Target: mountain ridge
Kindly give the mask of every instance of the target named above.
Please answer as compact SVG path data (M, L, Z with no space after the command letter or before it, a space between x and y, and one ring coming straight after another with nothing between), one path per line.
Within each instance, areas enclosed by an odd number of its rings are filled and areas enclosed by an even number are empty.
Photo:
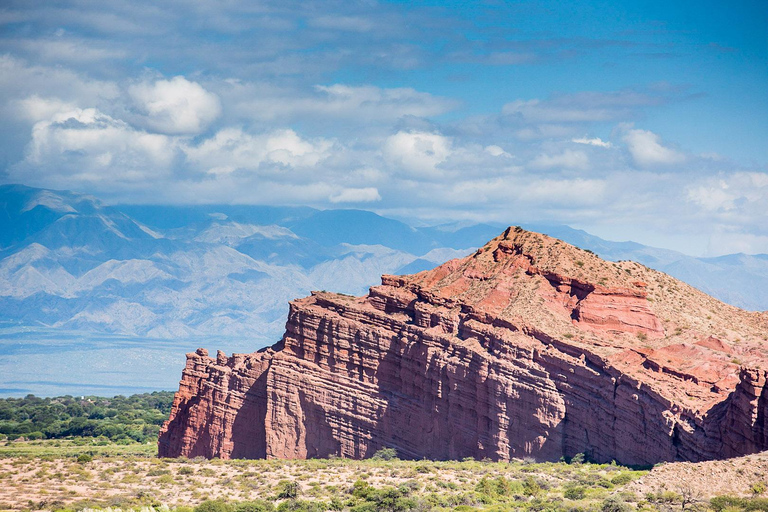
M189 354L169 420L164 424L158 443L160 457L262 458L365 457L387 446L407 458L454 459L469 457L502 460L525 456L551 461L585 452L592 460L641 465L678 460L700 461L748 454L768 448L768 350L768 314L744 311L723 303L667 275L631 261L610 262L560 240L512 227L468 256L410 276L387 275L363 297L321 291L292 302L283 339L273 346L254 353L210 356L204 349Z

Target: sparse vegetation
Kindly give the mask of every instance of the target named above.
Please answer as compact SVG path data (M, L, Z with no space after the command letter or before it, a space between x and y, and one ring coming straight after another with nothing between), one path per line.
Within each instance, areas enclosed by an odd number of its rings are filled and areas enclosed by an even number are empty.
M506 510L537 511L600 510L610 491L603 484L620 475L628 475L620 481L628 483L644 474L620 466L600 464L537 463L529 460L500 463L469 459L462 461L398 460L394 449L379 450L375 458L359 461L339 458L289 461L267 460L249 460L161 459L111 453L93 454L91 462L78 462L79 456L70 452L72 445L60 440L10 442L17 447L32 445L47 448L36 455L0 458L0 501L6 509L42 509L66 512L103 510L119 508L123 511L163 512L167 509L182 512L352 511ZM55 483L41 487L40 481Z

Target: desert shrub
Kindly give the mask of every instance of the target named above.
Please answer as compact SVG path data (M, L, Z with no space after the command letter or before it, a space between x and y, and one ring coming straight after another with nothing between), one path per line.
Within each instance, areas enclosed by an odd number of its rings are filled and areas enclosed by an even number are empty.
M371 459L376 460L385 460L383 461L396 460L397 458L397 451L393 448L382 448L375 452L371 458Z
M585 462L586 461L586 457L584 453L578 453L572 457L569 462L571 464L581 464Z
M564 497L571 500L579 500L584 498L586 494L586 489L582 486L573 486L565 488L564 493Z
M248 501L237 503L234 508L234 512L272 512L276 509L273 504L267 501L261 500L257 500L253 501Z
M80 454L77 458L77 462L80 463L87 463L92 462L93 459L91 455L87 454Z
M613 485L623 485L628 483L635 479L635 476L631 473L621 473L613 477L610 481Z
M358 480L354 482L352 489L352 495L357 498L366 499L370 493L373 489L366 481L358 479Z
M768 498L751 498L744 503L743 507L745 511L768 511Z
M194 512L232 512L232 507L228 504L222 500L206 500L198 505L194 508Z
M522 490L524 495L529 496L537 496L541 494L543 490L540 484L536 480L533 476L528 476L524 481Z
M720 512L726 508L735 507L741 508L744 501L743 499L738 497L727 495L723 495L721 496L717 496L710 499L710 504L711 508L717 512Z
M294 499L298 497L300 490L299 484L294 481L283 481L278 484L278 496L277 494L278 499Z
M629 512L633 509L631 506L623 501L619 498L615 496L611 496L603 501L601 505L601 512Z
M277 512L326 512L327 508L324 502L300 500L295 500L287 500L279 504L277 508Z

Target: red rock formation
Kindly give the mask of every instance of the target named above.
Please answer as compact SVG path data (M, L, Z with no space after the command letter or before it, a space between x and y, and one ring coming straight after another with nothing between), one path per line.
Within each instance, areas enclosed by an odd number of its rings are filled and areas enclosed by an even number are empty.
M594 460L641 464L675 460L702 460L744 454L768 448L766 368L763 343L768 333L764 316L729 307L669 277L631 262L611 263L549 237L511 228L470 256L412 276L387 276L363 298L321 292L292 302L284 336L276 346L253 354L210 357L202 350L189 355L170 418L159 435L160 456L303 458L336 455L361 459L384 447L395 447L402 457L456 459L468 456L501 460L524 456L553 460L585 451Z

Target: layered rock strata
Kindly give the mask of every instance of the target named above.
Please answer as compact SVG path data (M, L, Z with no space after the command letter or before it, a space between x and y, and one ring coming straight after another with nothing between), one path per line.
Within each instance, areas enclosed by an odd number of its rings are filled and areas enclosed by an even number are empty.
M388 276L361 298L322 292L292 302L284 336L276 346L252 354L210 357L203 349L189 355L169 421L164 425L159 438L159 456L250 458L366 457L383 447L395 447L401 457L448 459L469 457L503 460L526 456L549 461L585 452L593 460L640 464L679 460L697 461L747 454L768 448L768 391L766 387L768 320L764 314L746 312L726 305L666 275L631 262L613 263L544 235L511 228L472 255L411 276Z

